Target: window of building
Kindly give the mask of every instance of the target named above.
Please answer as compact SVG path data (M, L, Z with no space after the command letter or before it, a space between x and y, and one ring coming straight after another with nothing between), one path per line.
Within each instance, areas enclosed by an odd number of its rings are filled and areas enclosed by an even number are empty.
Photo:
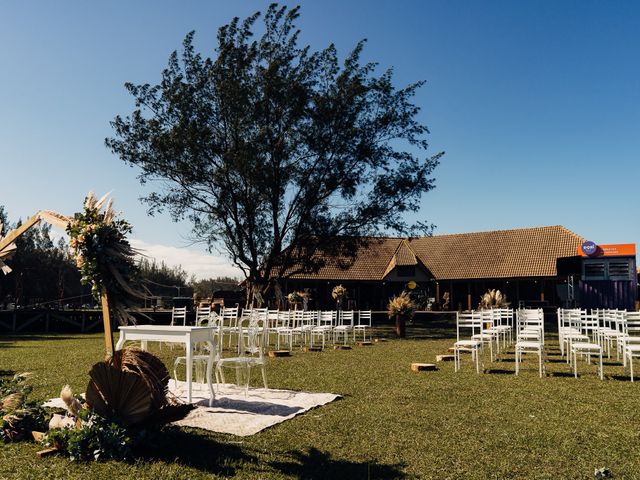
M584 280L632 280L634 271L634 263L633 259L613 258L609 259L589 259L584 261L583 266L583 276Z
M631 278L630 273L631 268L629 260L615 260L611 260L608 265L609 269L609 278L613 280L627 280Z
M584 275L585 279L589 279L593 280L598 279L606 279L606 275L605 262L601 261L585 261L584 266Z

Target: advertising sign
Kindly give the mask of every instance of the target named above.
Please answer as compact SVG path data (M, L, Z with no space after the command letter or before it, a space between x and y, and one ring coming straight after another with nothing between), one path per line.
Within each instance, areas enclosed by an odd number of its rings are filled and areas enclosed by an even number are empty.
M584 257L606 257L629 256L636 256L636 244L621 244L597 245L593 242L587 241L577 247L578 255Z

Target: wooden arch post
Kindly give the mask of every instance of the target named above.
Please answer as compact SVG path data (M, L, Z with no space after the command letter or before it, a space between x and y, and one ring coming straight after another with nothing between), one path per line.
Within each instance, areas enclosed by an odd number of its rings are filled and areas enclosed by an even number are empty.
M105 345L107 356L112 356L115 350L114 345L112 327L109 308L108 295L106 290L103 286L101 293L101 300L103 316L103 322L105 338Z

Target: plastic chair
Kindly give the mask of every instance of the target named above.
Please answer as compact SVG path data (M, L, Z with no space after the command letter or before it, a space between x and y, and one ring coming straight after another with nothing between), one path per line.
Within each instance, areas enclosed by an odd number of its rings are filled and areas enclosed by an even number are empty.
M266 360L268 325L266 318L260 318L256 315L252 315L249 319L244 319L238 324L239 332L239 355L235 357L222 358L217 361L216 366L217 377L225 384L224 372L223 368L235 368L237 377L235 382L239 383L242 377L244 380L245 397L248 393L250 379L251 369L257 367L261 369L262 376L264 384L264 388L268 388L267 384L266 369ZM247 327L242 325L248 321Z
M211 348L208 343L195 346L195 354L192 355L192 364L195 371L195 375L196 383L204 383L204 378L207 364L210 358ZM218 316L213 311L212 314L208 317L207 326L216 327L214 334L213 351L213 360L214 364L211 368L215 368L215 364L220 358L220 353L222 349L222 325ZM187 365L187 356L179 356L175 359L173 368L174 384L177 387L177 367L181 364ZM216 383L218 383L217 378L216 374Z

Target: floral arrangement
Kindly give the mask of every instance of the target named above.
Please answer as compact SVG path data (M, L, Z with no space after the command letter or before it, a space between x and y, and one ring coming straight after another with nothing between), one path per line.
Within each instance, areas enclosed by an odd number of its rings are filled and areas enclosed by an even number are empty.
M398 296L394 296L389 302L387 307L388 309L388 314L389 318L397 317L401 317L406 319L412 317L415 311L416 307L415 303L413 302L408 293L403 292Z
M305 299L309 300L310 294L309 296L309 292L304 292L300 290L296 290L298 291L291 292L288 296L287 294L287 301L290 303L300 303L304 302Z
M150 353L136 348L125 348L93 366L90 372L90 381L86 390L86 398L75 397L68 385L63 388L60 395L66 410L65 415L54 415L49 424L49 430L43 440L48 445L66 454L73 460L90 460L125 459L129 457L133 449L147 438L149 432L153 432L163 425L185 417L194 406L180 403L167 397L169 374L163 362Z
M90 285L95 299L99 301L102 293L107 292L110 308L120 324L135 323L134 318L127 312L127 308L133 305L135 301L145 296L134 290L130 284L137 270L134 260L135 252L130 245L126 237L133 229L126 220L116 218L112 205L112 199L108 202L103 212L102 209L107 199L106 195L98 201L91 191L85 199L83 212L76 213L67 226L67 231L70 236L70 244L77 266L80 271L82 283Z
M332 291L332 298L337 301L339 301L346 295L347 291L347 290L342 284L335 286Z
M480 298L479 308L482 309L498 308L503 307L507 307L511 304L507 300L506 295L502 294L500 290L490 289L483 295Z

